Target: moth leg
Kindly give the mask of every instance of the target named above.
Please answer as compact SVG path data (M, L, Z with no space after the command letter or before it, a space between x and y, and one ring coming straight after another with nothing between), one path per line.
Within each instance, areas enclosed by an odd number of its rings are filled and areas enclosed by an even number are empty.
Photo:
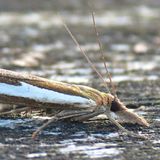
M32 134L32 138L35 139L35 138L39 133L40 132L51 123L54 122L55 122L59 119L57 117L53 116L53 117L41 126L34 132Z
M105 108L102 106L100 107L94 111L93 111L89 113L85 113L82 115L75 117L73 117L73 120L78 121L85 121L89 119L104 113L105 112Z
M9 115L15 113L17 113L28 110L30 108L28 107L24 107L22 108L17 108L16 110L16 108L13 110L8 111L0 112L0 116L3 115Z
M63 111L56 115L57 116L52 116L50 120L49 120L41 126L34 132L33 131L32 138L34 139L39 133L40 132L50 124L50 123L55 122L59 120L71 118L77 116L83 115L85 113L86 114L90 111L85 110L87 111Z
M140 135L126 129L113 118L112 119L110 108L109 110L109 106L107 110L105 113L110 121L114 124L121 130L126 133L130 136L132 136L143 139L147 139L147 137L143 135Z
M91 112L91 110L64 110L58 114L58 117L63 117L63 119L70 118L83 115L83 114L87 114Z

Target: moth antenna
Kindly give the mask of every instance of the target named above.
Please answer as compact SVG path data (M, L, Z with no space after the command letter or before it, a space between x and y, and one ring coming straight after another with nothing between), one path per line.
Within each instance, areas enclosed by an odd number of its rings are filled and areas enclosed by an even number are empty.
M93 25L97 40L99 47L100 52L103 63L106 71L107 76L108 74L109 79L112 89L112 95L113 93L114 97L117 97L116 93L116 89L114 84L112 80L110 72L109 72L107 67L106 62L104 55L103 48L102 49L102 44L99 38L99 33L96 26L95 15L94 17L95 13L92 11L91 10L92 15ZM105 82L107 86L107 82L105 80Z
M110 91L106 82L102 75L97 69L93 63L91 61L84 50L82 48L76 38L68 27L62 19L62 22L66 30L69 34L72 39L81 52L81 53L85 58L91 67L101 79L105 85L106 89L110 92Z

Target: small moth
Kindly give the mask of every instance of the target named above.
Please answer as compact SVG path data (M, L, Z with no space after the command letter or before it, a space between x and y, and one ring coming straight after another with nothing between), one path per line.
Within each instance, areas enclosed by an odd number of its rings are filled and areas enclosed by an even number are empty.
M146 120L135 113L127 109L119 99L108 93L101 92L95 89L85 86L81 85L77 85L59 82L27 74L23 74L3 69L0 69L0 103L21 105L28 106L34 109L35 108L49 108L54 109L58 111L48 123L52 121L69 118L76 121L84 121L101 114L106 114L109 119L115 124L130 135L130 132L126 130L116 121L112 118L111 113L112 112L119 116L122 119L132 123L137 123L144 126L149 126ZM40 126L40 130L34 133L33 137L42 129ZM43 128L47 125L45 124Z
M126 108L126 106L121 102L117 96L109 93L104 93L90 87L79 85L64 83L56 81L50 80L40 77L32 75L27 74L23 74L3 69L0 69L0 103L17 105L21 105L28 106L33 109L41 109L50 108L56 111L48 122L41 126L34 132L32 136L33 138L44 128L49 124L58 120L65 119L69 119L73 121L85 121L90 119L101 114L105 114L111 122L112 122L119 128L126 133L131 136L135 136L141 138L145 138L145 136L137 134L127 130L112 117L111 113L114 113L123 120L127 121L131 123L137 123L143 126L149 126L148 122L142 117ZM87 60L91 66L97 73L103 81L103 78L93 65L80 46L76 39L66 25L67 24L63 24L68 32ZM94 15L92 14L93 21L95 26ZM95 30L98 36L98 33L95 28ZM112 83L111 78L109 75L111 83ZM0 115L4 114L3 111ZM100 47L101 49L101 45L99 42Z

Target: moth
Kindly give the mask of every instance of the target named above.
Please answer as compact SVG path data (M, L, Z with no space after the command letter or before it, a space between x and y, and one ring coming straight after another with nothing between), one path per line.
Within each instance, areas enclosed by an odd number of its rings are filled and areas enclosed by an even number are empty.
M28 74L24 74L4 69L0 69L0 103L27 106L32 109L42 109L49 108L55 111L49 120L40 127L33 133L32 137L35 138L38 133L48 125L53 122L64 119L69 119L72 121L85 121L90 119L101 114L105 114L111 122L124 132L131 136L135 136L141 138L145 138L144 135L137 134L126 129L112 117L111 113L115 113L121 119L131 123L136 123L140 125L148 127L149 123L145 119L127 108L119 99L116 94L106 93L87 86L81 85L70 84L56 81ZM66 29L87 60L91 66L96 72L102 80L104 80L101 74L97 71L95 66L91 62L79 44L75 37L66 25L67 24L63 23ZM93 21L95 26L95 22L93 14L92 15ZM95 31L98 36L98 33L95 27ZM110 75L109 76L111 83L112 83ZM0 115L6 114L1 112ZM99 43L100 49L102 45ZM17 112L22 110L16 110Z

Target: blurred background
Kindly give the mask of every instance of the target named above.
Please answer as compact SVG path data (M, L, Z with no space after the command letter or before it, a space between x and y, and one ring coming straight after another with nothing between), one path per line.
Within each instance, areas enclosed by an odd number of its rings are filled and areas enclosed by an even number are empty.
M61 22L61 17L76 36L78 38L79 42L86 51L92 60L103 73L105 72L101 59L98 46L93 28L90 5L95 12L95 17L98 30L100 33L100 38L102 43L109 69L113 76L113 81L134 80L140 80L147 79L154 80L159 77L159 65L160 60L159 51L159 46L160 42L159 31L160 26L159 21L159 9L160 1L146 1L148 0L134 1L125 0L117 1L104 0L89 2L84 0L78 1L66 0L65 2L60 0L60 1L49 0L43 1L37 0L31 1L19 0L6 1L1 0L0 3L0 31L1 35L0 44L0 49L1 67L4 68L34 72L36 69L36 74L48 74L44 76L54 76L50 78L60 80L69 81L77 83L86 82L90 79L91 70L86 63L86 61L81 55L70 37L64 28Z
M57 123L49 129L44 132L37 141L33 141L30 137L31 134L40 124L31 119L17 119L3 117L0 121L1 134L0 139L1 146L0 159L33 159L37 158L46 159L114 159L123 160L127 159L136 160L143 159L148 160L152 159L159 160L160 146L159 135L160 131L159 127L160 99L160 18L160 0L154 0L91 0L57 0L0 0L0 68L13 70L24 73L29 73L55 80L71 83L81 84L93 87L102 91L106 91L104 85L98 77L92 70L77 48L61 23L62 18L77 38L82 47L95 65L108 81L102 61L93 26L90 5L95 12L96 25L99 32L107 65L117 88L117 94L124 103L134 109L141 106L145 108L138 112L151 122L151 127L146 129L138 126L126 125L128 129L149 134L152 138L147 141L139 141L128 138L121 140L118 135L117 130L113 125L100 122L92 122L85 124Z

